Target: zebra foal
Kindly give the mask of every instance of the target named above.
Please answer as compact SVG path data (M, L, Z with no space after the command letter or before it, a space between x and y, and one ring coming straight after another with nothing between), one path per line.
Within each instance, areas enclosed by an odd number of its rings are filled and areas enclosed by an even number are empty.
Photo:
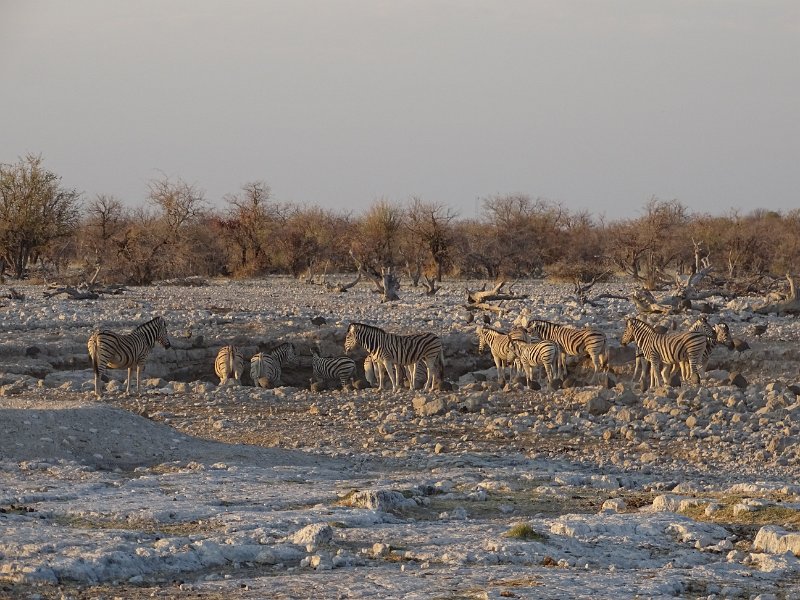
M546 340L532 343L526 342L512 342L518 359L525 373L527 386L530 387L531 383L534 379L534 368L541 366L544 368L548 383L552 384L555 375L558 371L558 365L561 351L558 345L554 342Z
M528 326L540 339L556 342L561 348L559 364L559 371L560 375L566 375L566 355L575 356L589 355L594 368L594 373L591 381L594 382L597 377L599 370L608 368L608 359L607 342L605 334L597 328L585 327L581 329L561 325L538 319L531 319Z
M343 388L352 381L356 366L355 361L347 356L327 357L321 357L316 351L312 350L312 374L314 379L318 381L325 381L336 380L340 381Z
M171 348L164 319L160 315L136 327L131 334L121 334L108 330L99 330L91 334L87 344L89 354L94 372L95 394L97 398L101 398L100 387L100 379L105 375L108 368L115 369L127 368L127 381L126 394L130 395L130 386L133 368L136 367L136 390L138 395L140 388L140 373L146 360L154 345L158 342L166 349Z
M232 345L227 345L219 350L215 360L215 372L220 379L220 385L225 385L229 379L233 379L236 383L241 384L241 378L244 367L244 357L241 351L236 347Z
M510 335L504 333L490 327L478 326L477 330L478 344L478 352L482 353L484 348L488 346L493 357L498 374L498 380L501 384L505 383L505 367L513 364L517 357L515 346L515 342Z

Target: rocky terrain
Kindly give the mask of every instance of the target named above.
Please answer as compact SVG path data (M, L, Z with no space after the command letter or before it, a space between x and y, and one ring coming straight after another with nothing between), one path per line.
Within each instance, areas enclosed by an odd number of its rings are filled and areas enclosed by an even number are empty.
M600 385L586 385L590 370L574 364L571 388L532 391L517 383L499 387L489 354L478 356L474 322L462 307L465 283L447 283L435 297L404 287L400 302L381 304L365 283L339 295L283 277L244 282L214 281L201 286L159 285L85 301L43 297L43 286L15 286L25 299L2 301L0 363L0 598L223 598L576 598L585 597L800 598L800 325L796 319L753 314L754 299L717 300L712 322L722 318L750 348L741 352L715 348L703 385L641 391L631 382L633 351L618 348L625 317L634 310L626 300L608 299L595 308L570 301L567 286L521 281L514 289L530 298L506 303L507 313L491 320L506 328L524 307L534 316L577 326L592 323L606 331L612 346L612 375ZM427 393L368 389L310 391L310 348L340 355L347 324L362 320L396 332L432 331L443 337L451 390ZM165 316L173 348L153 350L139 395L124 395L125 371L113 371L98 403L85 345L96 327L125 331L157 314ZM247 356L285 340L295 342L301 358L283 374L286 387L219 386L212 367L217 349L228 342L241 346ZM685 327L698 313L664 317L663 325ZM620 296L629 291L621 282L605 289Z

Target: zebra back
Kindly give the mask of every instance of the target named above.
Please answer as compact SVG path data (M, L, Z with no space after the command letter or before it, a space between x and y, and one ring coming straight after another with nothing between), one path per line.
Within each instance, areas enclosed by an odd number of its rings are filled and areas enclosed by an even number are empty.
M270 350L268 354L278 361L282 367L289 363L293 363L296 359L296 353L294 345L289 342L283 342L271 350Z

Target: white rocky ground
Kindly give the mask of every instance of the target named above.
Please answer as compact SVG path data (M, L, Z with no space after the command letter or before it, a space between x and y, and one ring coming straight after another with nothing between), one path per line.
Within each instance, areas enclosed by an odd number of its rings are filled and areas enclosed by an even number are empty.
M796 319L754 316L747 300L718 301L718 315L753 348L740 354L717 348L704 386L640 392L630 384L630 353L615 351L616 387L581 386L553 392L494 385L489 356L477 356L474 329L461 308L463 284L449 284L433 298L405 288L402 302L382 305L365 284L338 295L283 278L262 281L214 282L202 287L152 286L89 302L43 297L43 286L15 286L27 299L2 301L0 322L5 338L0 353L0 598L135 598L154 597L247 598L623 598L627 597L800 598L800 405L798 398L800 325ZM324 354L340 354L346 325L360 319L400 332L427 330L441 334L447 347L449 378L460 385L448 392L308 391L310 344L318 344ZM96 326L126 330L156 314L165 315L174 348L154 350L140 397L123 395L123 371L114 371L102 402L96 402L84 342ZM268 390L214 385L213 356L221 345L234 341L248 354L289 338L297 343L302 360L284 376L294 386ZM531 300L507 303L506 327L522 307L553 321L600 325L616 345L630 305L620 299L584 309L567 300L565 287L532 282L515 286ZM744 389L727 384L735 370L748 381ZM755 324L769 325L762 337L750 336ZM308 319L319 314L329 321L317 329Z

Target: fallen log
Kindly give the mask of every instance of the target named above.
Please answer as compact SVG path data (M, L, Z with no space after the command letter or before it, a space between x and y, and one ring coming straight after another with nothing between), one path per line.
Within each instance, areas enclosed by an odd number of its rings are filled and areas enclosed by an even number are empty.
M771 302L768 301L764 304L754 309L754 313L765 314L775 313L779 315L790 314L800 314L800 300L798 296L797 288L795 280L791 275L787 273L786 277L789 287L784 299Z

